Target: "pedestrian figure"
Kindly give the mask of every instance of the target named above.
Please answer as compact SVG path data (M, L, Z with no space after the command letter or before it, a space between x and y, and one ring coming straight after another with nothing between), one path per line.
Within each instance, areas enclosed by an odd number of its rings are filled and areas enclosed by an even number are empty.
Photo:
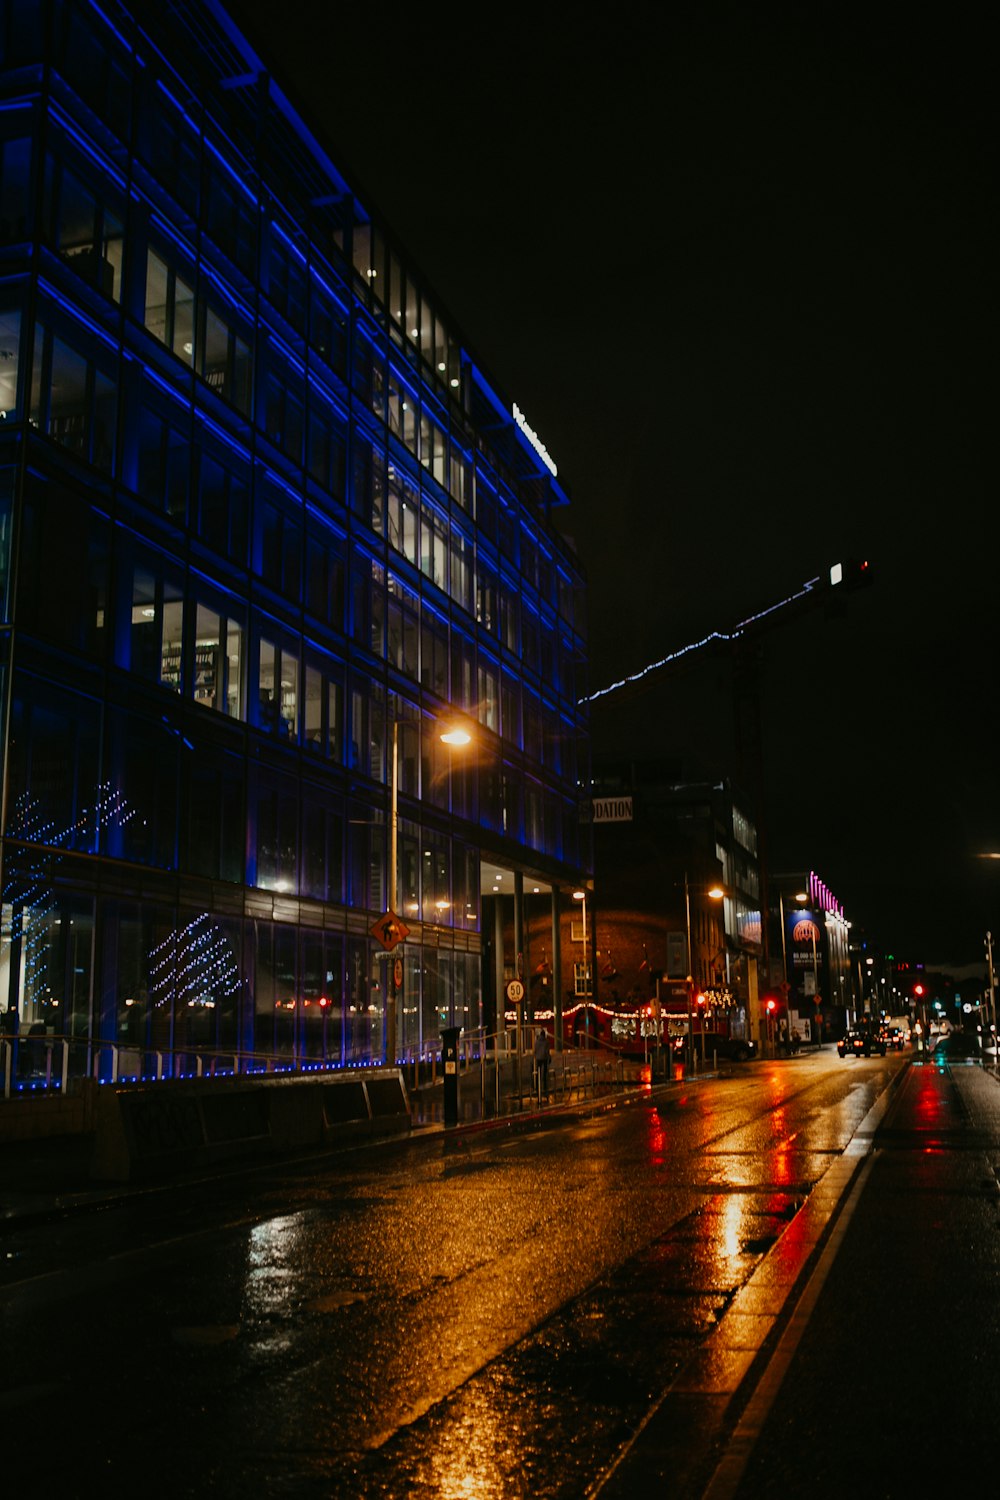
M538 1092L548 1098L548 1074L550 1055L550 1051L547 1033L543 1028L539 1028L536 1033L533 1053L536 1073Z

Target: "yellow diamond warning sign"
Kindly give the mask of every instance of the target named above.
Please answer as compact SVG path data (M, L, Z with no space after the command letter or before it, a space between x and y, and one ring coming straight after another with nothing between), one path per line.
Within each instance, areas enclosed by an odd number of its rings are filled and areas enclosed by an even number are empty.
M399 916L389 910L372 925L370 933L386 951L390 951L399 943L405 940L410 930Z

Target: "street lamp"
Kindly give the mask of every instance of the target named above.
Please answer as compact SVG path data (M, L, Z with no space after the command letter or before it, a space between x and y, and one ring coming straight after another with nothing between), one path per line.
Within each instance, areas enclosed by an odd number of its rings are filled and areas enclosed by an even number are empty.
M390 849L388 907L391 915L394 911L397 898L398 864L398 760L400 719L394 716L392 727L390 811ZM397 1000L397 987L393 978L386 987L386 1061L391 1068L396 1062ZM439 740L452 747L466 746L472 741L471 733L460 725L453 725L439 733Z
M694 981L693 975L690 885L687 871L685 871L684 882L685 898L687 960L687 996L689 1069L694 1072L694 1054L692 1004L692 989ZM725 890L716 883L706 889L704 893L714 900L721 900L725 895ZM705 1038L704 1023L702 1023L701 1033L702 1039L702 1062L704 1068L705 1060Z

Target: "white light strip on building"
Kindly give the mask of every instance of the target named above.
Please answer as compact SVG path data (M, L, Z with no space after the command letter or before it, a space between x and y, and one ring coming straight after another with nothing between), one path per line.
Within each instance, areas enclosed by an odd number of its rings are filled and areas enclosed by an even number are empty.
M514 420L542 461L555 478L557 475L557 468L540 439L527 422L519 408L515 402L512 407L512 412Z

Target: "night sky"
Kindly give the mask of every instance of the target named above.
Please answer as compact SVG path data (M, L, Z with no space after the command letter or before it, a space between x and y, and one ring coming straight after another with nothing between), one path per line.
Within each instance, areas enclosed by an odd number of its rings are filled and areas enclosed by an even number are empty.
M778 24L746 6L628 5L587 20L538 7L328 6L319 34L309 0L234 0L230 8L368 205L409 249L502 395L517 402L553 457L573 502L563 528L574 537L589 578L593 689L781 599L846 555L869 558L874 581L834 619L821 606L766 634L761 677L769 864L774 872L815 868L855 924L880 946L931 965L981 967L985 931L1000 933L1000 859L1000 783L997 773L997 491L992 432L996 402L996 201L992 53L981 12L810 6ZM667 747L679 718L712 731L723 677L710 657L679 679L662 672L648 698L648 731Z

